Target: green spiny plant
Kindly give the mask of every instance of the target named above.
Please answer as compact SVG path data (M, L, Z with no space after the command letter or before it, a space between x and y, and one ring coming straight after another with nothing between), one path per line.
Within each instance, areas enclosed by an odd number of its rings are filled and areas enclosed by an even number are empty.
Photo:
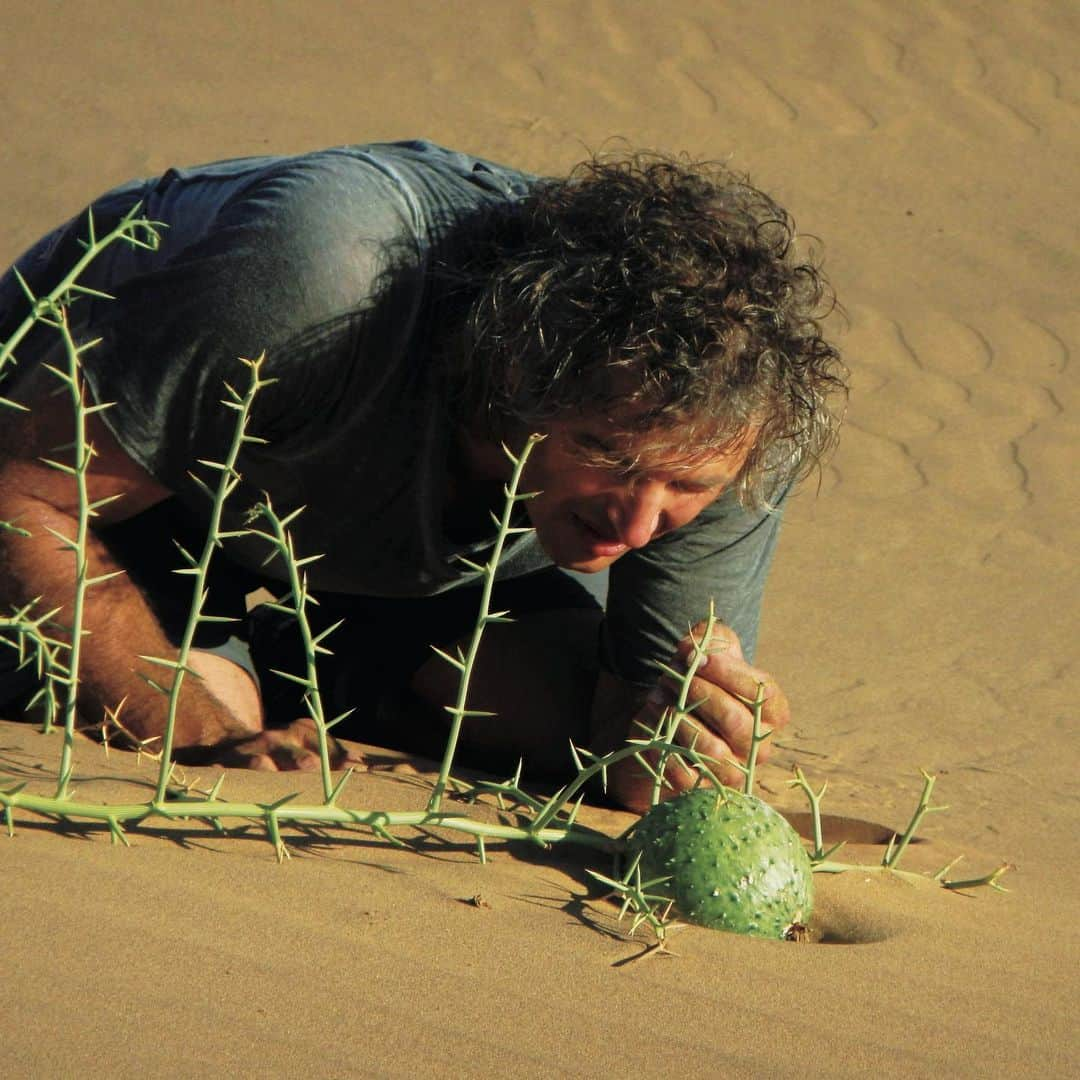
M75 344L66 315L71 305L86 297L111 298L107 294L80 284L78 278L110 245L120 242L140 249L157 250L162 224L145 218L137 203L113 228L99 237L92 211L87 214L87 239L79 241L84 254L50 291L37 297L17 267L12 270L28 301L29 312L5 343L0 343L0 384L17 362L16 349L36 323L51 327L60 333L66 358L65 368L47 365L67 390L72 403L75 426L73 449L74 466L48 460L49 465L74 477L79 494L76 536L70 537L54 533L76 561L76 577L66 664L64 660L64 642L43 630L52 625L57 611L34 614L35 602L0 620L0 629L6 631L5 644L11 645L14 636L20 664L35 664L43 686L31 704L43 704L43 728L50 732L60 710L57 686L63 687L64 736L57 795L66 794L70 781L71 753L74 734L83 609L87 589L104 579L87 577L85 550L88 523L104 502L89 502L86 489L86 474L95 451L86 434L86 418L109 405L87 406L79 365L80 354L97 343ZM26 406L0 395L0 410L26 411ZM2 530L29 537L29 532L14 522L0 522Z
M798 933L811 916L813 903L812 866L800 839L786 819L753 793L759 747L772 733L762 729L765 685L759 683L754 699L740 698L753 717L750 747L746 764L732 763L744 774L741 793L719 784L714 775L699 771L693 788L664 802L659 801L661 783L666 782L666 755L661 755L654 776L652 808L623 835L624 843L633 858L629 872L618 880L593 875L614 890L636 914L635 926L644 921L655 930L673 910L687 920L704 926L781 939ZM692 678L711 653L716 614L712 604L700 638L691 637L692 647L685 673L665 665L664 672L680 685L676 702L660 719L670 741L681 724L698 729L688 701Z
M610 848L610 838L567 821L555 821L560 804L542 805L543 820L514 825L484 823L443 809L439 786L425 811L405 812L343 808L336 803L349 773L335 785L331 782L327 732L340 718L327 722L323 716L315 666L316 653L327 651L321 643L333 628L314 638L306 619L306 606L312 602L301 568L318 556L296 557L288 527L297 512L280 518L267 500L252 510L252 521L261 517L269 523L269 531L252 528L245 530L263 538L285 562L290 586L291 612L298 620L306 646L307 669L303 677L282 673L300 683L319 731L324 801L318 806L297 805L293 794L268 804L230 803L220 798L221 780L207 793L178 785L172 754L173 734L184 677L198 677L189 662L197 626L223 618L205 613L207 573L211 559L224 540L237 534L220 529L224 503L241 481L235 465L243 444L261 441L246 430L253 399L267 381L260 378L261 359L239 361L249 370L249 389L242 395L227 384L224 405L237 413L233 438L224 462L202 461L202 466L219 474L215 488L194 477L212 503L207 540L199 559L180 547L183 564L176 572L193 576L193 599L177 657L143 657L173 673L168 685L153 683L169 697L168 719L161 739L159 776L154 797L146 803L97 805L74 800L70 786L82 626L80 596L98 581L86 577L85 547L90 519L101 504L89 501L85 480L94 449L85 440L86 418L105 406L87 404L77 360L94 342L76 347L68 329L66 307L83 295L106 295L77 285L75 270L46 298L35 299L23 282L33 311L1 353L6 361L34 321L53 327L64 337L69 370L55 372L69 388L76 429L75 467L52 463L76 479L80 521L75 537L58 537L76 561L76 613L68 643L45 632L55 612L33 615L31 606L4 617L0 628L14 636L11 647L35 650L47 689L60 682L66 690L65 734L56 793L50 797L32 795L21 784L0 794L9 833L14 829L13 810L20 808L62 820L77 819L105 821L115 842L127 843L123 827L156 818L202 820L215 827L230 819L261 819L280 859L287 853L280 827L290 823L363 827L389 841L395 828L444 827L475 836L482 854L484 838L529 840L545 845L565 839L572 830L581 843ZM483 567L485 606L479 618L472 648L460 658L462 686L455 719L467 716L466 695L483 627L506 617L506 613L489 613L488 604L503 541L518 528L509 524L517 487L532 441L519 458L512 457L514 471L494 555ZM153 228L132 214L106 237L96 239L91 218L88 252L93 257L110 241L125 240L138 244L138 227ZM449 782L455 743L450 739L441 774L443 791ZM26 534L19 525L5 522L6 530ZM66 663L57 655L67 648ZM5 399L8 407L23 407Z
M16 349L36 323L55 326L60 310L68 308L82 297L95 297L108 300L113 298L105 293L80 284L79 279L95 259L114 243L122 242L136 248L153 251L159 248L161 241L160 230L166 227L163 223L150 220L141 213L141 204L137 203L105 234L98 236L92 209L87 214L87 238L78 240L84 253L52 290L40 296L35 295L17 266L12 270L29 303L28 314L6 341L0 343L0 381L4 378L6 368L16 363ZM25 406L5 398L0 398L0 405L23 411Z
M274 673L304 688L303 700L310 716L316 725L323 792L328 806L334 803L351 774L350 769L335 786L332 779L329 745L329 730L355 711L350 709L327 721L317 676L317 656L331 654L323 643L341 624L341 620L314 635L307 614L308 605L317 603L308 590L307 577L302 568L322 556L316 555L300 558L296 555L289 526L302 511L300 507L282 518L274 510L268 495L252 513L252 522L261 517L269 526L269 532L251 527L246 531L263 539L272 547L265 564L280 556L284 562L290 589L287 601L269 601L268 607L294 617L300 630L305 656L305 669L302 675L275 669Z
M454 656L437 650L459 673L459 688L443 761L426 809L417 811L345 808L338 802L349 773L332 784L327 733L342 717L325 720L315 662L334 626L314 637L305 612L312 602L303 568L318 555L297 556L288 529L298 510L280 518L267 500L252 509L248 532L261 536L286 566L289 598L274 603L296 617L305 646L305 672L283 674L303 687L305 700L319 733L323 803L300 805L292 794L269 803L233 803L220 798L223 775L208 793L178 782L172 758L172 738L184 677L192 674L190 652L198 624L221 619L205 613L208 561L225 540L238 534L220 529L223 505L239 484L236 462L243 443L259 441L246 430L252 401L266 381L260 378L261 359L240 361L248 370L249 386L243 395L227 385L224 405L237 413L234 437L225 461L201 463L219 476L216 488L199 481L212 503L210 529L200 559L181 548L182 572L193 578L193 599L177 658L146 658L173 672L169 686L157 684L170 700L155 795L144 803L100 804L75 801L70 786L82 628L80 596L98 581L86 576L86 531L100 503L90 503L84 481L95 452L86 439L86 417L108 405L88 405L79 370L79 355L94 343L79 346L72 340L65 311L83 295L106 296L77 284L78 276L107 245L117 241L154 249L159 241L158 224L139 216L136 207L107 235L98 238L90 216L84 256L48 296L35 297L21 277L31 312L0 350L0 379L22 339L36 321L54 327L63 338L68 364L53 371L67 388L76 421L75 466L55 465L74 477L80 497L76 535L58 537L76 560L76 603L67 641L52 628L56 612L35 612L33 604L0 618L1 640L42 675L47 726L57 710L57 685L64 690L64 737L55 795L34 796L21 784L0 793L8 832L13 833L15 808L58 820L81 819L106 823L114 842L127 843L123 827L153 820L200 820L219 830L227 819L261 821L280 861L288 854L281 827L307 825L366 829L385 841L401 843L394 830L435 827L473 836L483 860L486 839L527 840L542 846L569 841L616 854L632 850L627 871L618 879L592 873L623 899L623 911L634 911L634 928L647 924L663 944L674 902L668 888L670 875L643 876L644 852L633 850L633 838L649 831L638 824L616 839L576 823L585 785L598 776L606 786L607 769L630 756L653 775L652 805L659 810L670 766L697 776L694 796L716 806L739 797L752 800L758 749L769 733L762 730L763 685L754 699L743 700L754 719L752 746L745 766L730 762L745 773L742 794L722 788L712 767L718 763L675 740L681 725L695 723L689 695L693 675L708 655L715 616L713 612L684 672L664 669L679 685L677 701L654 726L609 755L599 755L571 744L569 750L577 775L547 799L537 799L521 787L521 767L508 781L464 783L453 778L452 769L462 720L476 713L467 706L470 681L485 627L508 618L507 612L490 612L491 591L505 539L522 528L510 525L514 507L532 494L517 492L527 459L539 436L531 436L519 455L505 448L513 469L490 558L469 566L482 574L483 598L468 649ZM514 824L482 822L442 808L448 789L475 800L486 795L514 811ZM799 771L795 782L810 799L815 841L810 856L815 871L834 872L852 867L828 861L837 848L822 850L820 800ZM923 798L907 830L886 854L883 868L893 872L924 814L939 808L929 804L934 779L928 776ZM997 884L1005 866L982 878L956 881L946 879L953 862L933 876L946 889ZM18 523L0 522L4 530L26 534ZM1 396L0 407L23 408ZM267 523L266 530L253 528L259 518Z
M504 489L504 505L502 516L491 515L497 531L489 559L482 566L460 555L459 560L471 569L482 573L483 583L478 614L467 651L461 652L455 658L439 648L432 648L459 672L459 687L455 705L446 707L452 719L441 767L428 804L429 810L435 811L440 808L453 763L463 721L468 717L483 717L493 715L488 712L468 709L467 703L471 679L484 631L489 624L508 621L508 611L492 612L490 607L496 572L506 540L512 535L532 531L527 527L511 525L512 514L518 503L532 498L536 493L519 493L519 487L527 460L541 436L534 434L529 437L521 454L516 456L504 443L502 447L513 468L511 479Z
M879 866L832 862L843 841L824 849L820 804L828 784L815 793L799 767L790 785L803 790L811 807L812 847L808 853L789 823L753 793L757 751L770 733L761 726L766 687L759 683L755 699L739 698L752 714L752 738L746 764L725 760L743 773L742 792L722 787L713 774L697 762L698 777L693 789L660 804L656 799L663 773L655 773L653 807L620 837L620 849L630 854L628 870L616 879L591 870L587 872L623 901L620 916L634 912L631 934L642 924L652 928L659 946L664 949L673 914L706 926L761 936L803 940L813 904L812 874L867 870L904 874L897 865L926 814L947 808L930 804L935 778L923 771L924 789L908 826L899 837L894 835ZM664 729L672 757L679 754L671 741L680 722L694 723L688 700L691 680L704 660L712 634L714 619L712 608L701 639L695 639L685 673L665 666L665 672L680 683L676 705L665 711L656 730ZM1005 891L998 881L1011 866L1006 862L985 876L960 880L947 878L958 858L931 876L945 889L959 890L985 886Z

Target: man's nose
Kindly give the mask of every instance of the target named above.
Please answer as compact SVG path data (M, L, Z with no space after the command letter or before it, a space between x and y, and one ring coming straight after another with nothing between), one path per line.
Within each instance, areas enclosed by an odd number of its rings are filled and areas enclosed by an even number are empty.
M641 548L650 542L661 530L664 513L664 485L650 484L639 484L624 491L609 505L608 517L619 541L631 548Z

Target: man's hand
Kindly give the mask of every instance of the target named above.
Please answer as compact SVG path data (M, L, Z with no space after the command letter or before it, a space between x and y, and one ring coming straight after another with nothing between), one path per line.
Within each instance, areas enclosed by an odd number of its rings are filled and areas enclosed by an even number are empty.
M704 643L708 656L699 666L690 684L689 703L702 702L693 710L692 718L680 727L676 741L689 746L696 736L695 749L705 756L718 759L734 757L744 763L750 751L753 731L753 713L745 702L756 700L760 686L763 690L762 732L781 730L790 720L789 705L785 694L769 674L749 664L744 658L738 636L728 627L718 623L714 628L711 642ZM674 704L679 690L673 679L665 677L658 688L659 692L647 705L658 716L665 704ZM688 669L695 651L693 641L689 635L678 645L676 669ZM733 786L742 786L742 773L729 765L717 771L719 779ZM760 744L758 762L764 762L771 753L769 741ZM699 623L693 630L692 638L699 641L706 630L706 623Z
M690 684L689 704L699 702L691 717L680 724L675 741L684 746L693 745L698 753L722 763L709 766L722 783L741 788L743 774L729 762L733 758L744 763L751 747L753 717L751 709L740 699L755 700L760 684L764 689L762 731L777 731L788 725L790 714L786 696L771 676L745 661L737 635L728 627L717 623L706 649L710 655L699 666ZM612 769L612 794L631 809L647 810L654 780L631 758ZM650 729L655 728L665 709L676 704L679 684L666 675L646 700L634 720ZM663 796L668 797L695 786L697 775L676 761L668 765ZM702 621L679 643L672 668L686 670L695 651L694 640L700 641L707 625ZM770 753L770 741L760 744L758 762L764 762ZM640 726L634 724L634 737L641 736Z
M304 718L295 721L285 729L267 729L249 738L231 743L213 752L211 760L220 765L266 771L317 771L320 767L318 732L314 719ZM354 755L335 739L328 737L331 769L363 765L363 758Z

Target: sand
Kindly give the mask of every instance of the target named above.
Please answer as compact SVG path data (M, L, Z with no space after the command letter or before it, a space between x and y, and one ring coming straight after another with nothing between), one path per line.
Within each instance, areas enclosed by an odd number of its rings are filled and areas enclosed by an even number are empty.
M1009 892L961 895L877 872L818 878L819 927L834 943L772 944L690 927L671 935L672 956L647 955L584 873L605 860L588 852L492 846L486 867L464 845L426 836L407 852L352 834L328 840L296 834L285 865L257 833L217 839L203 827L135 830L127 850L98 828L64 828L20 812L14 839L0 838L0 1067L11 1076L479 1076L1076 1075L1077 890L1077 690L1077 423L1080 416L1077 218L1080 14L1070 2L704 2L374 3L82 4L7 0L0 22L4 138L0 144L0 262L113 183L181 163L417 134L545 173L559 171L609 139L727 159L784 202L825 247L826 265L849 318L840 340L854 377L843 442L816 490L809 486L793 504L767 595L759 659L788 689L796 717L762 778L765 794L786 812L804 808L783 784L793 763L830 786L825 806L852 862L878 862L889 831L905 826L927 768L950 812L927 817L905 865L930 872L961 852L972 874L1010 861ZM86 742L77 749L81 798L144 798L152 765ZM0 723L0 770L47 791L60 746L24 724ZM386 757L350 789L349 804L401 809L423 802L427 772ZM309 777L230 772L223 794L241 801L315 790ZM616 832L629 816L587 809L588 822Z

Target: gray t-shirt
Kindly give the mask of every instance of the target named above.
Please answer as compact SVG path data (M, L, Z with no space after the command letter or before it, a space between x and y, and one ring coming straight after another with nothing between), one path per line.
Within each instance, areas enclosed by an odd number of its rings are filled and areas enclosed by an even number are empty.
M249 377L237 358L266 354L261 376L277 380L256 398L250 431L268 444L245 447L238 465L244 479L227 508L225 528L243 529L247 510L267 492L279 514L306 507L292 526L297 554L324 556L307 568L312 589L383 597L422 597L477 580L454 556L482 551L487 543L455 544L443 530L444 495L454 427L445 375L435 347L454 262L474 234L527 194L534 177L423 141L343 147L290 157L251 158L181 169L115 189L94 204L100 232L138 199L149 217L168 225L157 253L115 244L81 280L114 296L113 301L81 300L71 308L76 335L102 338L82 359L95 400L115 403L101 415L126 451L202 519L210 506L189 472L213 479L197 460L221 460L232 436L236 413L222 406L224 381L243 391ZM720 616L738 631L749 656L754 650L761 594L780 518L746 511L728 493L690 524L614 564L600 649L602 664L625 679L645 686L690 624L703 617L713 596ZM82 217L49 235L17 263L39 293L68 269ZM518 576L551 565L531 533L511 542L500 564L499 577ZM264 542L251 538L227 542L226 555L253 570L274 575ZM12 325L22 299L8 274L0 284L0 328ZM56 344L38 332L18 350L20 372Z

